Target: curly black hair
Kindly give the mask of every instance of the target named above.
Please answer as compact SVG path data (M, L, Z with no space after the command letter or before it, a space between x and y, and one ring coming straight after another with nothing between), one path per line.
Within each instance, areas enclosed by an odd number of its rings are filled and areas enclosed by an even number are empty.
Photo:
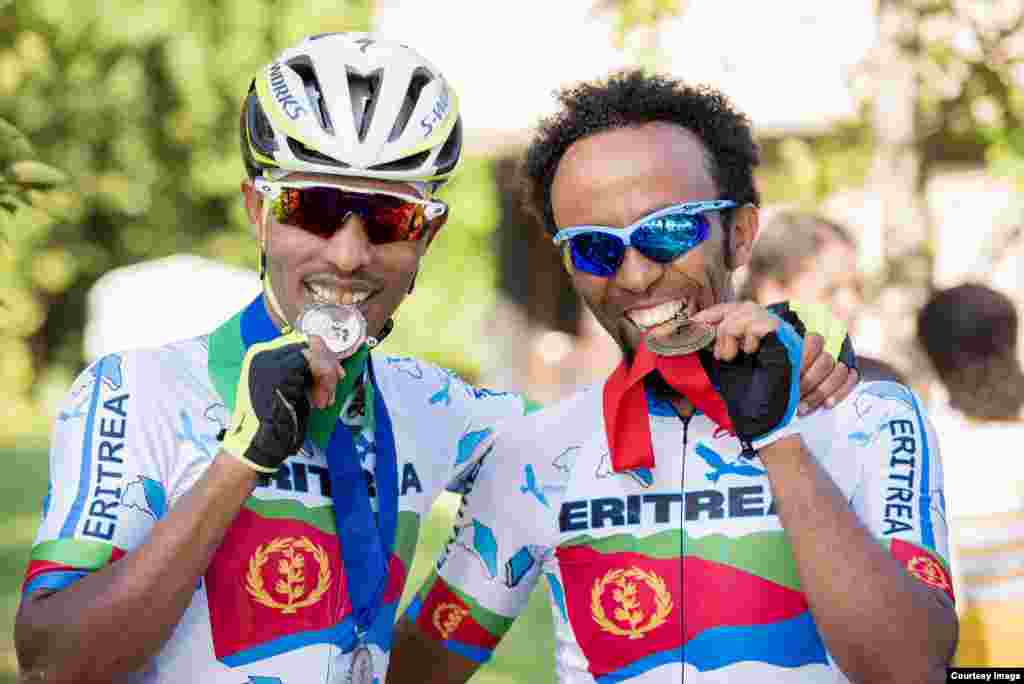
M678 124L700 138L708 153L709 170L722 198L734 200L741 206L749 203L760 206L760 197L754 183L753 170L760 162L759 149L753 138L750 120L736 109L724 94L708 86L691 86L663 75L650 75L638 69L613 74L604 80L579 84L558 92L561 110L542 121L527 151L523 168L526 208L542 222L549 234L557 232L551 202L551 187L556 170L566 150L576 141L602 131L660 121Z

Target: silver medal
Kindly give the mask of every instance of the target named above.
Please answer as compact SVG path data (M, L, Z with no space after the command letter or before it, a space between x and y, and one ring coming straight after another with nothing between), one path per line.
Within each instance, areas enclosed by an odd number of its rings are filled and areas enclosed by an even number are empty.
M715 328L699 322L691 321L684 315L677 316L677 323L675 328L667 334L655 337L650 335L646 340L646 344L651 351L660 356L679 356L688 354L707 347L715 338Z
M349 673L348 684L372 684L374 677L374 671L372 655L369 649L366 645L359 645L353 652Z
M351 356L366 339L367 323L361 312L355 306L328 304L313 304L304 309L297 321L295 327L307 336L315 335L321 337L330 351L334 353L341 359Z

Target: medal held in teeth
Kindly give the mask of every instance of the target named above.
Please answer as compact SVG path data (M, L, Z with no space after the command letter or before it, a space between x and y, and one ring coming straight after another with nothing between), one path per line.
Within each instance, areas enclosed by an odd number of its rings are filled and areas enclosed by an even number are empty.
M689 320L685 313L681 312L676 317L672 330L664 335L655 336L649 335L645 340L648 348L657 355L664 356L681 356L697 351L706 347L715 339L715 328L699 322Z
M342 359L349 357L366 341L367 322L356 306L318 303L305 308L296 322L296 328L307 336L315 335L321 337L330 351Z

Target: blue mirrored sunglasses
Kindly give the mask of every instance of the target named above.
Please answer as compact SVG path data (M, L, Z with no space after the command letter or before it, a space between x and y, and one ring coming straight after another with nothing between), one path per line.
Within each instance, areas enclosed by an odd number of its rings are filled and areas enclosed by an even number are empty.
M632 246L646 257L661 263L671 262L706 240L710 233L709 221L703 213L737 207L736 202L729 200L711 200L678 204L653 212L624 229L601 226L575 226L558 231L552 240L559 246L568 242L573 265L576 269L592 275L610 278L622 264L627 246Z

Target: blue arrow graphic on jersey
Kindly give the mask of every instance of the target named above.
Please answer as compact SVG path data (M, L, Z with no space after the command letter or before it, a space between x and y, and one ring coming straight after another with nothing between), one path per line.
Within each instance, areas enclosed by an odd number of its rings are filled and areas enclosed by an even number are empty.
M564 621L568 622L568 618L564 595L564 591L560 582L554 574L550 573L545 573L551 592L552 597L558 606Z
M469 432L461 437L458 443L457 452L456 465L462 464L470 458L479 444L492 433L492 429L486 428L482 430Z
M767 474L765 470L756 467L748 463L734 463L726 462L718 453L698 442L696 452L714 471L705 475L710 482L717 482L722 475L731 474L754 477Z
M452 378L448 373L443 373L444 377L443 384L441 388L429 398L429 402L431 405L439 403L442 403L447 406L451 405L450 389Z
M527 464L524 469L525 473L525 485L520 486L521 493L531 493L536 497L539 502L545 506L549 506L546 498L538 487L535 473L531 464Z
M495 538L491 529L474 518L473 523L473 550L481 560L485 566L491 578L495 577L497 573L497 544Z

